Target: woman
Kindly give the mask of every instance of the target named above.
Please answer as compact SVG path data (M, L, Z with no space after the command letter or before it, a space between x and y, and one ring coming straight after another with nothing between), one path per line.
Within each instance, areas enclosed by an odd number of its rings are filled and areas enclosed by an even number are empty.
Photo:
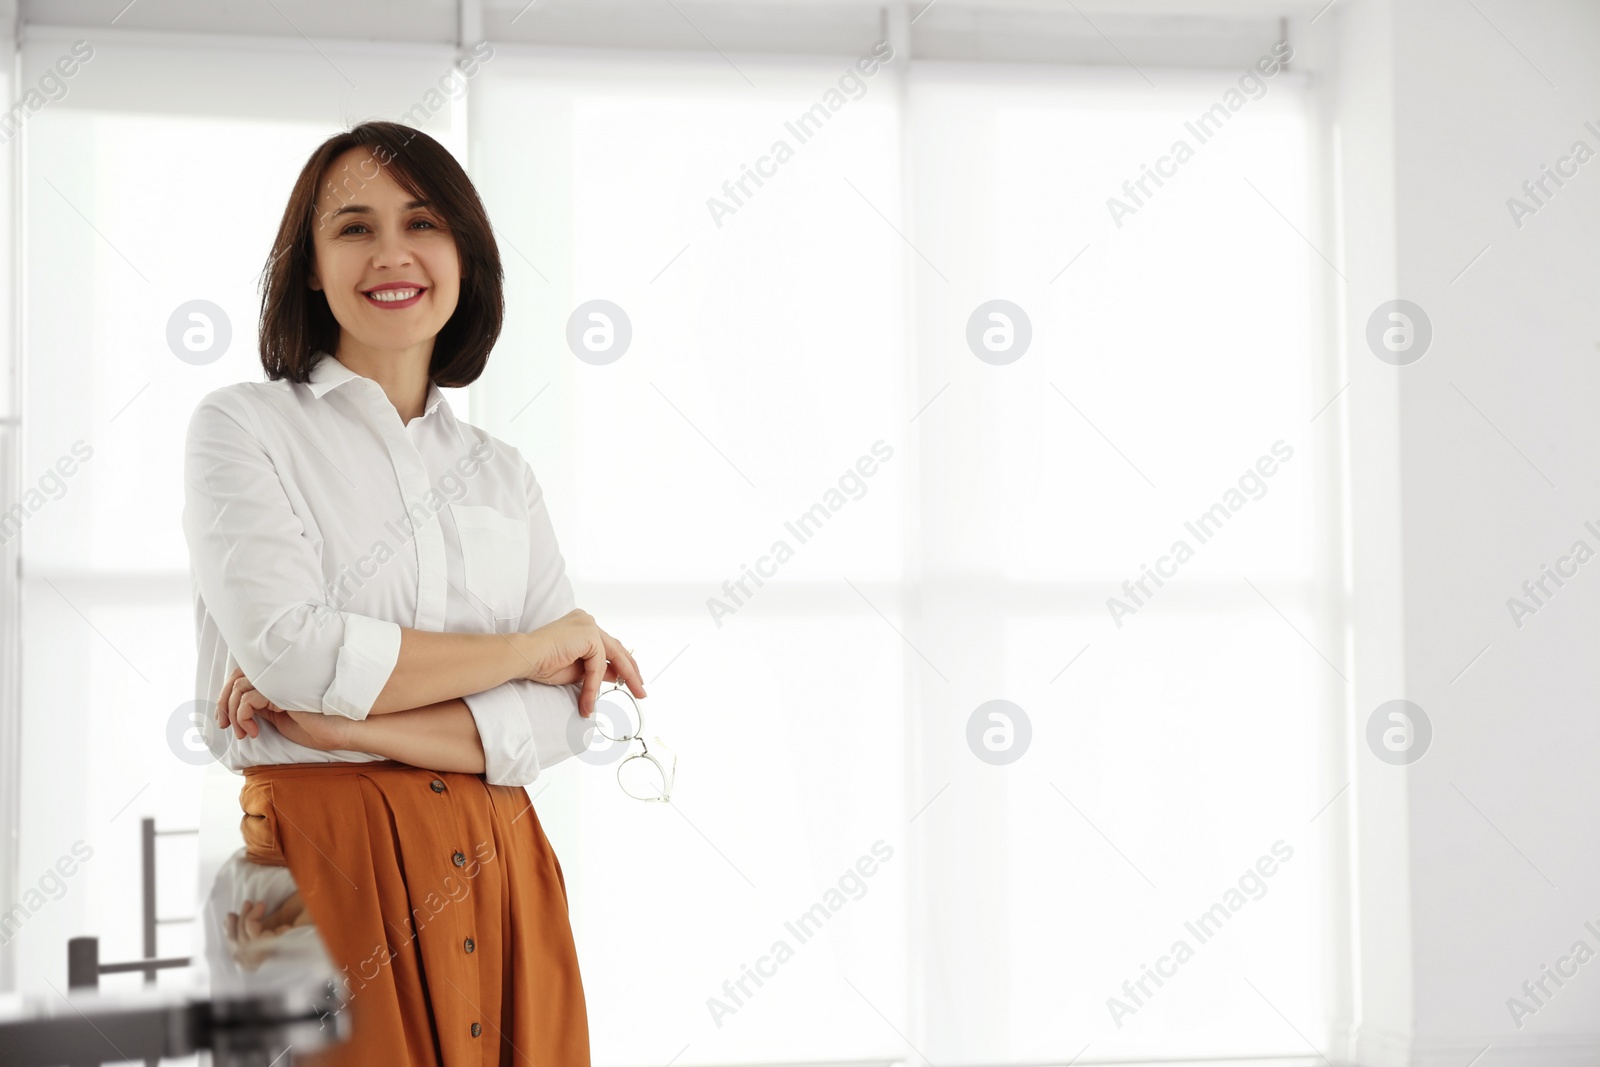
M574 715L591 715L603 681L621 680L637 698L646 695L634 658L575 604L540 487L519 451L454 416L438 387L467 385L480 375L503 322L502 271L490 223L467 175L438 142L404 126L374 121L332 137L311 154L292 191L264 277L259 349L268 381L227 386L204 397L187 428L184 527L190 549L203 691L220 694L207 739L218 758L247 778L240 797L251 859L287 865L347 987L353 1038L314 1062L380 1064L494 1063L589 1064L586 1012L561 869L521 786L566 755Z

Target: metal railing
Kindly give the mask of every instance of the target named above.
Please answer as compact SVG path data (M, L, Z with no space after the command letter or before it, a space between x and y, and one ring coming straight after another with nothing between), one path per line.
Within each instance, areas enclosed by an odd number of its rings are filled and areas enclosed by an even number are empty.
M154 985L157 970L189 966L192 957L157 958L157 929L164 924L194 921L194 916L161 918L156 915L156 843L158 837L198 834L197 829L157 830L154 818L146 817L141 820L141 865L142 957L135 961L104 963L99 959L99 938L85 936L70 939L68 943L68 989L98 988L100 975L116 973L143 972L146 985Z

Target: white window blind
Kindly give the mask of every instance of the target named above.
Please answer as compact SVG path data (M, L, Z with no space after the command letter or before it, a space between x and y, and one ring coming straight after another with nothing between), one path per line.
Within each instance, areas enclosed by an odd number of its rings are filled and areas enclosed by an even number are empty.
M1130 71L924 62L913 70L908 122L915 245L917 394L921 401L918 506L922 650L945 676L915 669L911 705L926 726L917 780L924 795L949 785L928 813L916 931L922 1051L937 1062L1016 1062L1311 1053L1264 998L1309 1035L1320 1027L1318 922L1323 840L1308 821L1339 783L1322 793L1310 745L1337 674L1299 635L1327 647L1315 568L1317 467L1308 424L1322 402L1310 392L1309 272L1323 266L1297 233L1309 230L1302 86L1279 72L1203 144L1187 127L1239 85L1237 72ZM1025 758L1003 768L981 765L964 747L961 731L974 707L1000 697L1024 707L1035 734ZM1021 306L1032 322L1032 345L1017 362L997 367L975 358L966 337L968 315L996 297ZM1294 851L1205 944L1187 930L1281 839ZM1162 184L1133 185L1182 139L1194 150ZM1106 203L1113 196L1137 208L1118 225ZM1145 977L1145 966L1173 971L1162 986ZM1193 556L1160 564L1184 540ZM1264 455L1273 474L1244 478ZM1161 586L1144 576L1158 566L1172 572Z
M892 1058L899 1038L850 986L852 982L895 1017L905 1012L906 880L905 709L900 640L855 590L885 604L899 586L907 436L900 242L849 185L898 212L896 88L879 72L803 143L785 128L835 87L851 60L693 57L505 52L486 76L475 104L473 171L503 238L511 297L506 333L474 408L488 427L525 449L543 481L580 603L629 641L651 675L645 720L681 755L672 807L647 807L622 797L610 772L564 764L538 801L576 892L575 929L588 985L596 1061L728 1063ZM591 300L610 300L628 315L633 337L622 358L602 366L578 360L565 344L568 316ZM706 204L749 166L774 172L717 221ZM743 576L782 539L793 551L759 587ZM893 452L871 475L838 484L881 439ZM832 488L841 498L822 526L798 525ZM893 855L867 876L852 872L879 839ZM793 158L761 164L779 138L794 147ZM813 931L798 920L819 902L828 920ZM715 618L706 603L715 596L732 612ZM772 971L759 987L743 969Z

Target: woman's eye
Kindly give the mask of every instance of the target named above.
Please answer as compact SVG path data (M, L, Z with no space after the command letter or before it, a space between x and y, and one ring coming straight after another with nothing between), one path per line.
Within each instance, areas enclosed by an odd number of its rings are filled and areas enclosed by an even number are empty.
M346 227L341 231L341 235L347 235L357 232L355 231L367 232L368 228L365 224L359 223L353 223ZM433 229L438 229L439 225L429 219L416 219L410 224L413 226L421 225Z

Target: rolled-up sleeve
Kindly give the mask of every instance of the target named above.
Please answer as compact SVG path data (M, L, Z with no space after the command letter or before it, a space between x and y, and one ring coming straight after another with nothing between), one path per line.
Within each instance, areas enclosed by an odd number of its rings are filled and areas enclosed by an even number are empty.
M516 679L464 698L475 719L485 753L486 781L496 785L526 785L535 780L541 770L576 754L569 739L583 727L578 713L581 684L549 685L522 679ZM530 558L527 597L518 629L528 633L560 618L575 609L575 596L565 569L541 486L524 458L523 463L523 488L528 500Z
M464 698L474 718L484 750L486 782L493 785L527 785L535 780L541 770L573 755L567 731L577 716L579 684L553 686L518 678Z
M327 603L320 560L290 502L275 464L252 427L256 415L244 404L226 402L213 394L202 400L190 420L186 439L183 523L195 585L235 661L258 690L280 707L365 718L398 662L401 633L397 623L335 609Z

